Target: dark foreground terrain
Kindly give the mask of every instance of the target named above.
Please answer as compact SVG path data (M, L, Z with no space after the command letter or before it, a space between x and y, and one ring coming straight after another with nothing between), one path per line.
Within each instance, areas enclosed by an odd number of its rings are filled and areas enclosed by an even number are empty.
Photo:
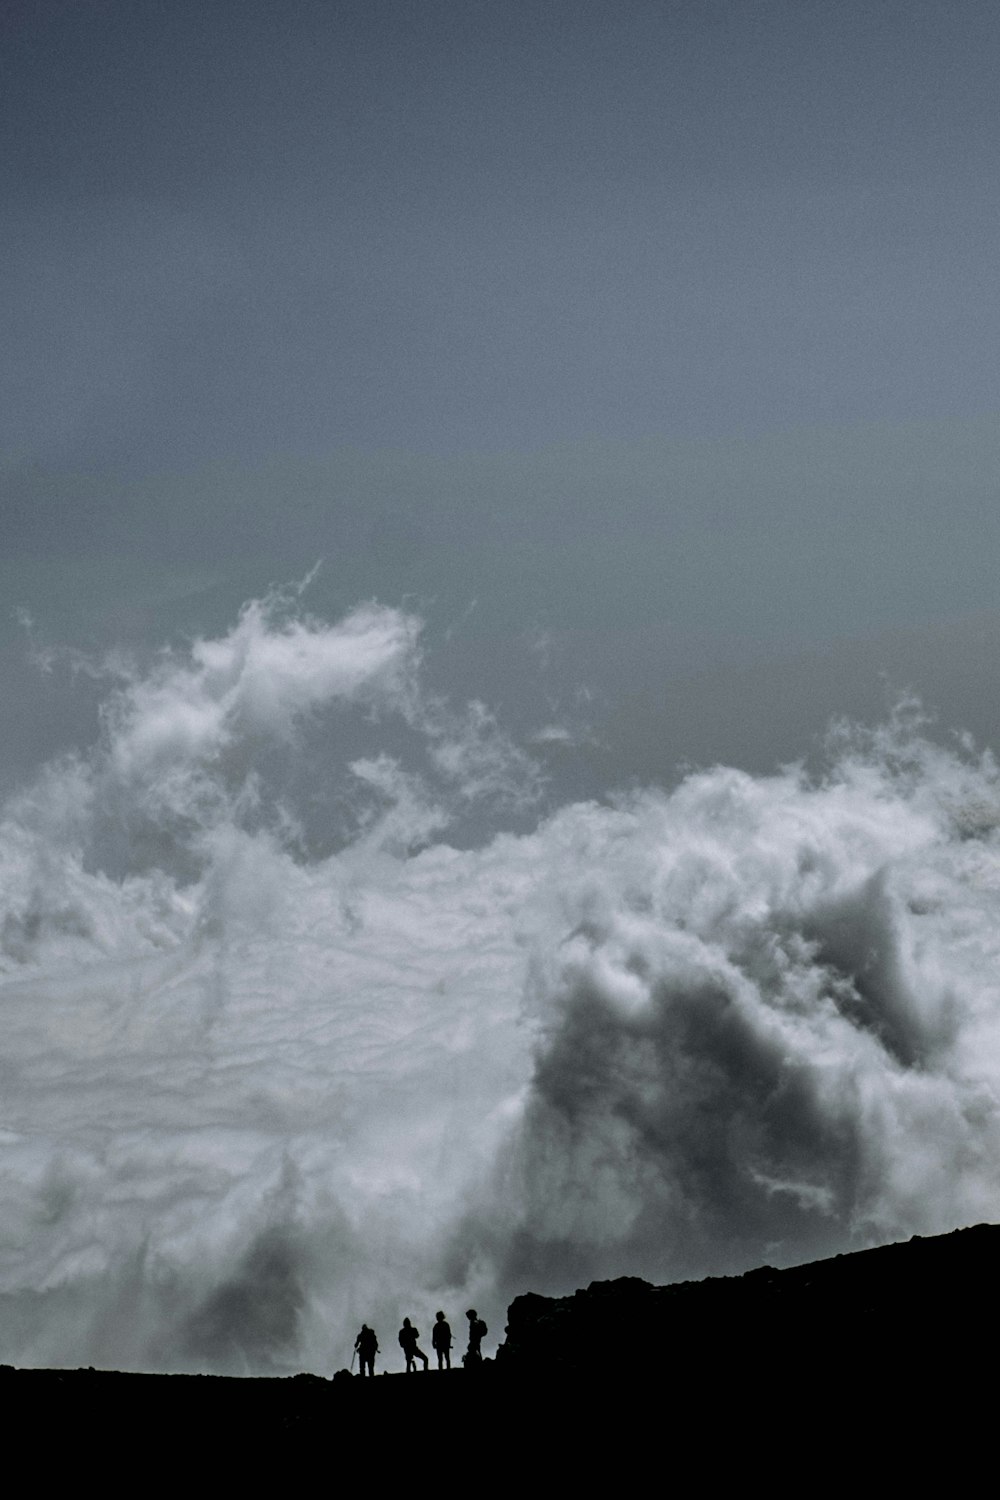
M792 1482L785 1467L808 1459L815 1481L830 1463L877 1463L881 1472L949 1469L952 1482L972 1456L992 1449L997 1425L995 1311L1000 1255L1000 1226L981 1226L779 1271L765 1267L740 1276L656 1287L630 1277L598 1284L559 1299L528 1294L514 1299L498 1357L475 1370L357 1379L345 1374L329 1380L306 1374L279 1380L0 1368L0 1403L14 1448L34 1454L44 1473L62 1461L100 1463L106 1479L147 1480L149 1466L198 1470L203 1463L270 1482L322 1475L323 1485L404 1478L478 1488L484 1476L517 1487L525 1475L572 1480L630 1474L639 1455L673 1473L680 1454L709 1483L746 1465L759 1481L763 1452L781 1490Z

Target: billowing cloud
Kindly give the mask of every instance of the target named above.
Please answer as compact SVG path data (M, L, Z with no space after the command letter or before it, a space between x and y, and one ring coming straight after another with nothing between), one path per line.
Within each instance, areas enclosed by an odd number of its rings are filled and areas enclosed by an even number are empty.
M248 606L230 634L119 673L93 754L51 766L7 805L0 830L3 1071L0 1249L0 1358L10 1362L258 1370L345 1365L362 1320L376 1326L388 1351L403 1313L423 1327L438 1307L480 1306L496 1333L511 1293L633 1271L660 1279L776 1262L995 1216L1000 1176L1000 784L991 759L933 747L906 713L874 735L841 731L822 778L794 768L764 779L719 767L612 803L567 805L526 833L497 832L466 850L447 843L448 821L472 803L522 805L538 786L534 765L483 709L430 701L421 689L418 620L371 604L331 625L274 602ZM350 835L318 847L302 833L328 798L351 807Z
M416 662L419 621L397 610L374 605L361 606L333 627L309 618L282 617L286 599L277 595L246 605L234 630L220 639L195 641L186 660L168 651L149 674L132 676L112 700L108 715L113 765L121 775L141 775L159 764L218 756L238 735L264 734L286 741L302 716L335 702L403 707Z
M541 1038L527 1106L503 1180L505 1269L509 1279L558 1282L626 1269L669 1278L740 1269L763 1259L787 1261L881 1239L996 1217L999 1200L1000 941L994 916L1000 885L995 829L1000 789L990 758L971 764L935 749L897 727L846 745L826 780L814 784L796 770L765 780L722 769L690 776L671 797L651 792L581 821L581 809L567 809L552 826L568 825L578 840L579 873L564 872L559 894L562 933L540 951L530 989Z

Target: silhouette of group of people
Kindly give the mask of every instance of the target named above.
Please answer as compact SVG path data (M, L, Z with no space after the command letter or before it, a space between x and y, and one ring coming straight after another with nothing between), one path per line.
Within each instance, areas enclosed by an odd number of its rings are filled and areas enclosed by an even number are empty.
M420 1331L413 1326L409 1317L405 1317L398 1335L398 1342L405 1355L407 1374L415 1371L417 1359L422 1360L425 1373L429 1365L428 1356L419 1348ZM361 1376L374 1376L375 1355L379 1352L378 1336L367 1324L363 1324L353 1346L359 1358L359 1372ZM438 1370L451 1369L452 1332L443 1311L437 1311L431 1337L432 1346L437 1355ZM487 1332L487 1325L473 1308L466 1313L469 1323L469 1344L462 1361L468 1367L482 1361L481 1344Z

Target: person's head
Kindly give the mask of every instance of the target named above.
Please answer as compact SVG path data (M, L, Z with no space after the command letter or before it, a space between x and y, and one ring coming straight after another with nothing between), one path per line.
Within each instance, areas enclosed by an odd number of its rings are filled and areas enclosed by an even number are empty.
M407 1328L411 1326L409 1317L404 1317L403 1326Z
M443 1311L438 1311L435 1316L437 1322L444 1321L445 1316Z
M468 1319L473 1320L477 1319L477 1312L473 1309L468 1310L466 1315Z

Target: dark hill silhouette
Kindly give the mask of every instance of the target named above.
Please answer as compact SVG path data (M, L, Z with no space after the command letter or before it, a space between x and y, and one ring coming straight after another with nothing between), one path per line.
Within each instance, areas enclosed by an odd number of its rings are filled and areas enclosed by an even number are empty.
M733 1370L838 1362L847 1351L879 1346L896 1360L907 1350L921 1357L932 1348L937 1356L954 1354L994 1305L1000 1264L1000 1226L980 1225L941 1236L910 1240L782 1270L767 1266L736 1276L656 1287L634 1277L594 1283L568 1297L549 1298L530 1293L516 1298L508 1311L507 1337L497 1356L507 1376L560 1373L563 1377L612 1371L616 1381L644 1380L663 1370L665 1359L690 1371L725 1360Z
M0 1369L0 1399L9 1431L21 1442L69 1454L92 1451L96 1434L130 1465L149 1451L186 1462L196 1455L256 1476L264 1461L287 1483L294 1467L315 1464L343 1479L405 1474L404 1455L411 1454L414 1474L436 1453L457 1479L532 1443L533 1476L592 1478L599 1463L609 1483L621 1474L636 1443L644 1453L661 1428L718 1476L759 1440L820 1444L824 1453L863 1441L882 1444L884 1462L913 1464L960 1437L968 1450L993 1431L993 1311L1000 1254L1000 1226L980 1226L782 1270L766 1267L737 1276L659 1287L631 1277L592 1285L567 1297L518 1296L509 1308L506 1338L496 1357L476 1369L353 1380L346 1371L330 1380L307 1374L281 1379Z

